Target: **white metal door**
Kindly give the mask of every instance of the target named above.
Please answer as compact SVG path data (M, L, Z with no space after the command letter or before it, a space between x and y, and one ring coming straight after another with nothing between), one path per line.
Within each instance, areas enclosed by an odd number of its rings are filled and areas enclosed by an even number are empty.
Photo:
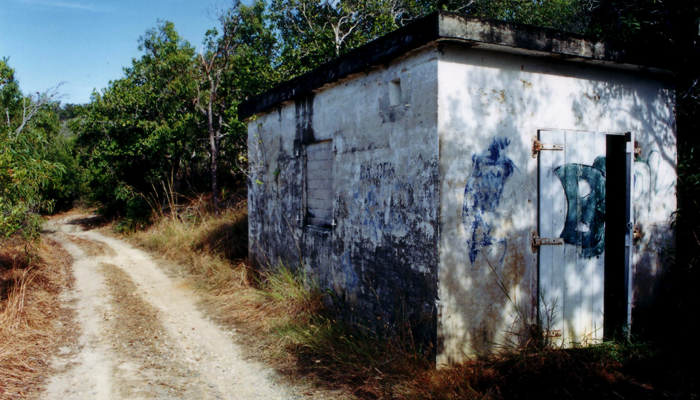
M591 343L602 339L603 335L605 257L605 175L606 133L571 131L539 131L539 139L547 148L554 144L564 145L562 150L543 150L539 154L539 238L563 238L563 245L544 245L539 248L539 268L540 322L550 340L556 344Z

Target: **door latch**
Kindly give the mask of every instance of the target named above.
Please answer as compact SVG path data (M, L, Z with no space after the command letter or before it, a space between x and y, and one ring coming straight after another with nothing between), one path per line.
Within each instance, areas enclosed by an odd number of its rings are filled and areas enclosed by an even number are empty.
M638 225L634 225L632 230L633 232L632 236L633 238L633 243L636 244L642 239L643 235L643 233L640 226Z
M537 252L538 248L543 245L564 245L564 238L540 238L537 232L533 230L532 233L532 244L531 242L533 252Z

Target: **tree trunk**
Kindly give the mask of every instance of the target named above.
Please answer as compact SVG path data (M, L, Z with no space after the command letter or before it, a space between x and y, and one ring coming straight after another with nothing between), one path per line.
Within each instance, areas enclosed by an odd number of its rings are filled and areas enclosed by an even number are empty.
M181 183L180 164L181 156L177 155L174 159L171 172L171 182L172 186L171 189L175 195L179 195L181 192Z
M210 125L209 131L210 135L211 157L211 168L212 190L212 203L213 209L216 215L220 215L220 203L218 186L217 177L217 163L219 148L218 134L214 131L213 126Z

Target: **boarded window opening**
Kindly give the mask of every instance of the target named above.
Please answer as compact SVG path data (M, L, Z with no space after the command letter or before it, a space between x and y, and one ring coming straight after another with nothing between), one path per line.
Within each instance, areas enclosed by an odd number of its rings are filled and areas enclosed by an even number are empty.
M307 144L306 151L306 185L307 207L307 224L313 226L330 229L332 224L332 171L333 167L332 140Z
M390 82L390 91L389 95L390 101L390 106L395 107L393 106L398 106L401 102L402 94L401 83L401 79L396 79Z

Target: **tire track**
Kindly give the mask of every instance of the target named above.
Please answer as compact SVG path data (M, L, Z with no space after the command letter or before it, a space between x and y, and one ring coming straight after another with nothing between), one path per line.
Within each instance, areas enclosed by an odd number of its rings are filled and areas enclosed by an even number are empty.
M291 399L300 398L295 389L283 384L275 372L259 363L247 360L232 338L236 333L223 329L201 314L196 305L199 300L183 280L168 276L149 255L122 241L102 235L94 231L82 231L70 222L75 218L52 222L58 232L53 236L74 258L75 289L68 295L76 300L78 325L81 329L79 344L68 361L67 370L51 378L45 399Z

